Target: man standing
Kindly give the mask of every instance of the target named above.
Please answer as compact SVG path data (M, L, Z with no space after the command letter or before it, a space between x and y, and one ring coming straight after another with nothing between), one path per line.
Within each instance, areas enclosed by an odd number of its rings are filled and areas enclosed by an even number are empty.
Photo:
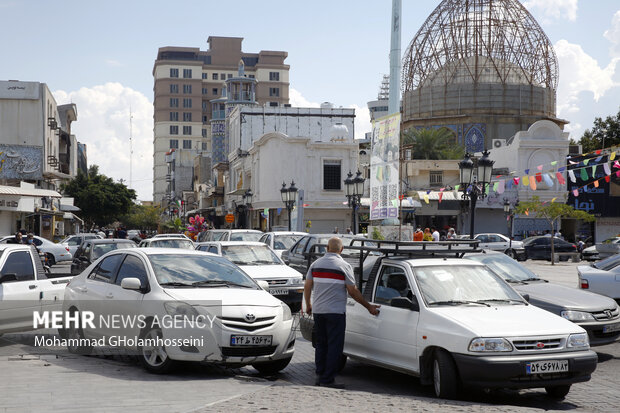
M437 242L440 241L440 235L437 229L433 227L432 228L432 237L433 241Z
M379 306L368 303L356 287L352 267L340 255L343 249L342 239L333 236L328 242L327 253L312 264L307 272L304 290L306 312L313 315L315 326L315 362L317 378L315 385L336 388L344 388L344 385L335 382L334 379L340 365L344 344L346 320L345 312L348 292L351 297L362 305L373 315L379 315ZM314 290L314 300L310 299Z

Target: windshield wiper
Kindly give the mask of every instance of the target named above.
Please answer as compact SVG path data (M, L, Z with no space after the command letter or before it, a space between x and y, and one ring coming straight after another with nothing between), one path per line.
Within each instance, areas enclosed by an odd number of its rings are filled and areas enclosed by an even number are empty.
M194 282L191 285L196 287L201 286L225 286L227 287L232 286L236 286L246 288L253 288L253 286L245 285L225 280L204 280L200 281Z
M478 301L474 301L454 300L448 300L446 301L437 301L428 303L428 305L454 305L473 304L477 304L484 305L488 307L490 307L490 305L486 303Z
M168 286L175 287L193 287L193 284L189 284L180 282L166 282L164 283L160 283L160 286L164 286L164 287Z
M479 300L476 302L482 302L480 303L489 302L505 302L509 303L512 302L523 303L523 301L515 299L482 299L484 300Z
M511 283L520 283L518 284L524 283L524 280L519 280L509 279L505 279L506 282Z
M267 264L268 265L277 264L276 262L269 260L256 260L258 261L253 261L253 264L258 264L263 265Z
M540 278L536 277L530 277L532 278L528 278L520 281L526 282L537 281L541 281L548 282L548 280L544 280Z

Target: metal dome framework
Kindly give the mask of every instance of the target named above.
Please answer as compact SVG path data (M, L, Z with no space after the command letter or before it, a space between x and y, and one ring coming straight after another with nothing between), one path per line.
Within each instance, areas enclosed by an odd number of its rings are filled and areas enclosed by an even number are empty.
M533 17L518 0L443 0L426 20L409 45L403 59L402 88L406 92L428 85L466 83L526 84L556 90L558 79L558 62L550 40Z

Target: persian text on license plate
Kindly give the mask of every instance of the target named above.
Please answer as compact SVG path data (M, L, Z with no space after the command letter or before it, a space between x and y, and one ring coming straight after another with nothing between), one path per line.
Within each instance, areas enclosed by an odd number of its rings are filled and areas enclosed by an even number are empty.
M538 361L534 362L526 363L526 374L540 374L562 372L569 372L569 367L568 360L551 360L549 361Z
M284 289L270 289L269 292L273 295L288 295L289 291L290 290Z
M270 346L272 343L272 335L258 335L254 336L250 335L232 335L231 338L231 346Z
M620 323L616 323L618 324L607 325L603 327L603 333L606 333L620 331Z

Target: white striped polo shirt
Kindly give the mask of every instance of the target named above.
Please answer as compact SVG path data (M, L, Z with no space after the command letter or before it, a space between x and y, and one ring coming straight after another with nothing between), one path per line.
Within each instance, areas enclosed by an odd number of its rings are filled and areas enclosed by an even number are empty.
M351 265L344 260L339 254L333 253L327 253L311 265L306 276L307 279L313 280L312 309L313 313L318 314L326 314L330 313L341 314L345 314L347 296L346 285L355 285L355 279Z

